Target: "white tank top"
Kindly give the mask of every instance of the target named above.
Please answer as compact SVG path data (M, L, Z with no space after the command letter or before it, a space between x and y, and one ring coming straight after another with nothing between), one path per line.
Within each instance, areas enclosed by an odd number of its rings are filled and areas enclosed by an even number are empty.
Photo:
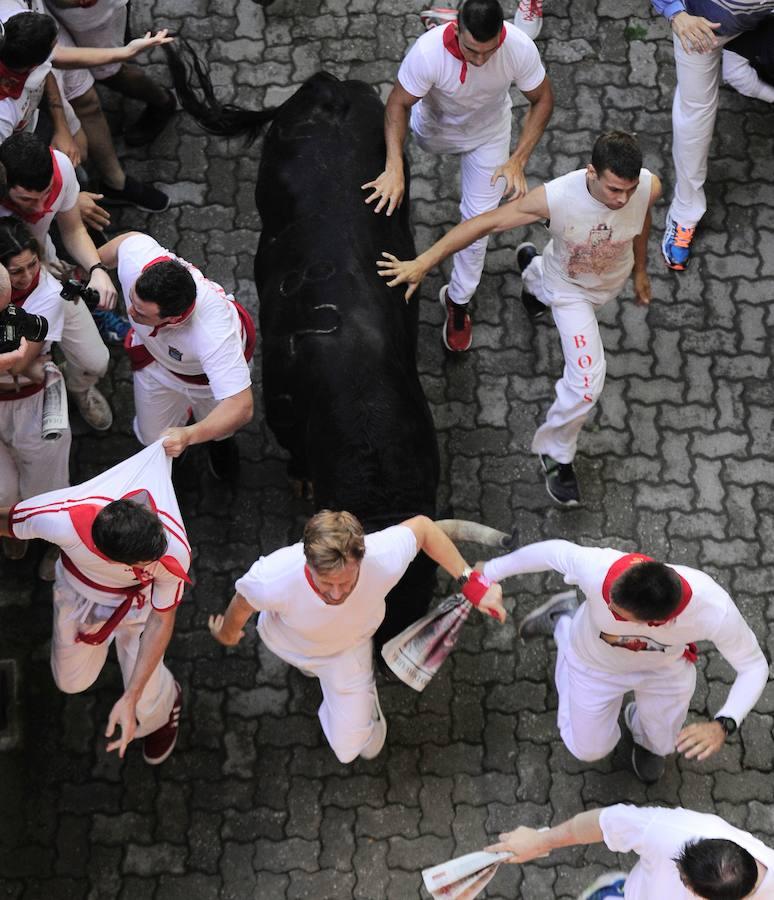
M552 238L543 253L544 285L551 300L561 302L561 296L574 297L581 296L601 305L619 294L634 266L633 239L642 232L650 201L652 173L641 168L639 185L627 204L619 210L613 210L594 198L587 188L585 168L552 180L545 185L550 221L548 227Z

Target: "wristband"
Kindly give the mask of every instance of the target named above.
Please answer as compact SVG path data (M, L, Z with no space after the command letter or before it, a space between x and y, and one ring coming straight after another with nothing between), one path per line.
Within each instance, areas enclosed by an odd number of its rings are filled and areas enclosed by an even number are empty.
M103 271L108 272L107 267L103 263L99 262L90 267L88 274L89 274L90 279L96 269L100 269Z
M481 573L477 571L473 571L462 588L462 594L473 606L478 607L481 601L493 583Z

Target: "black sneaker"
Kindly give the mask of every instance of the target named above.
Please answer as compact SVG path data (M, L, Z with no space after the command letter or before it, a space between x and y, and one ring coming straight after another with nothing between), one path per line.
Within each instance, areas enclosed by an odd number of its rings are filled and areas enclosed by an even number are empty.
M523 286L521 296L521 301L528 316L532 321L536 321L546 315L548 307L539 300L535 295L528 291ZM516 254L517 263L520 273L523 273L532 261L538 254L536 247L530 242L524 242L517 247Z
M632 730L633 715L636 710L636 704L633 700L626 707L624 711L624 723L632 739L633 748L631 760L633 769L638 778L645 784L652 784L657 782L663 775L665 768L665 758L654 753L634 741Z
M102 191L106 203L118 205L132 205L143 211L155 213L164 211L170 206L170 200L168 196L150 184L140 182L127 174L124 187L121 191L102 184Z
M545 476L545 483L548 494L554 501L563 506L570 507L579 505L580 501L579 487L572 463L561 463L544 454L540 454L540 460Z
M234 482L238 476L240 463L238 449L234 438L230 437L226 439L208 442L208 463L210 472L217 480L227 482Z
M151 143L166 127L176 113L177 105L174 95L168 91L168 103L162 107L156 107L147 105L138 118L124 129L124 140L127 146L136 147Z

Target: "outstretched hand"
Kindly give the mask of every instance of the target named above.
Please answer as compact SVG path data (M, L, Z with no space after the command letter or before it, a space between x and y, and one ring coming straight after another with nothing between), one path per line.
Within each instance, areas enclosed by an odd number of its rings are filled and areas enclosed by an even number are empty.
M245 634L244 630L240 630L235 636L225 633L223 629L225 616L220 615L210 615L208 621L208 627L211 634L218 642L225 646L236 646L241 640Z
M512 854L509 859L504 860L505 863L517 863L522 864L534 859L547 856L546 837L542 830L520 826L511 832L499 834L499 842L485 848L485 852L496 853L504 852Z
M386 215L391 216L394 211L400 207L405 191L405 180L402 173L386 170L372 181L361 185L361 190L372 190L371 194L365 199L365 203L369 204L378 199L378 202L374 208L374 212L378 214L387 205Z
M114 705L110 713L105 734L106 738L111 738L114 734L116 726L120 726L120 737L106 745L108 753L118 748L120 758L124 757L127 748L134 736L136 729L136 708L133 700L124 694Z
M174 37L168 36L168 29L163 29L154 35L149 31L141 38L137 38L129 42L125 47L126 59L132 59L152 47L170 43L174 41Z
M390 288L402 284L409 284L404 296L405 301L408 302L426 274L424 267L418 263L418 259L403 261L383 250L382 255L385 259L377 260L378 274L384 278L392 278L386 283Z

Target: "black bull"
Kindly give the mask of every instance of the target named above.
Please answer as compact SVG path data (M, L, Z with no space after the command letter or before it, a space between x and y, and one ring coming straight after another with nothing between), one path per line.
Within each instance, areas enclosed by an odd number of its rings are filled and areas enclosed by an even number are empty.
M374 178L384 165L383 106L371 87L360 81L340 81L323 72L313 76L279 109L259 112L219 107L200 68L197 73L209 102L203 103L194 95L184 69L172 59L173 77L184 107L210 130L220 134L255 133L268 118L274 119L265 140L256 189L256 204L262 220L262 232L255 260L255 279L259 295L264 399L268 424L291 457L290 472L294 477L311 481L317 508L349 509L372 532L421 513L434 518L439 472L438 448L432 419L416 370L418 303L404 304L401 291L391 290L376 273L375 261L385 248L404 259L416 254L409 226L408 193L399 212L389 217L365 205L360 185ZM387 599L387 616L375 639L377 646L426 612L435 584L435 565L421 553Z

